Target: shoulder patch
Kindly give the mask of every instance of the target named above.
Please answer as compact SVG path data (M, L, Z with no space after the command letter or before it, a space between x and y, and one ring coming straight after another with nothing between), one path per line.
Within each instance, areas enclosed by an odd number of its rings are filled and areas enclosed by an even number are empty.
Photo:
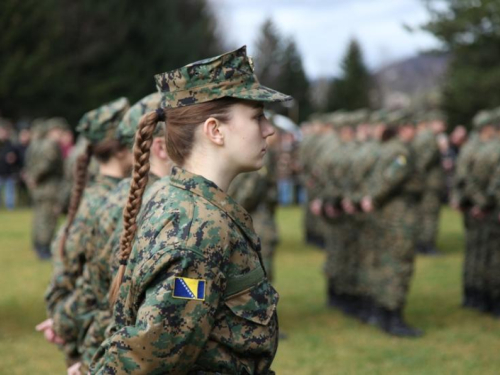
M196 300L205 301L205 289L206 281L204 280L193 279L182 277L175 277L174 283L173 296L175 298L181 299Z

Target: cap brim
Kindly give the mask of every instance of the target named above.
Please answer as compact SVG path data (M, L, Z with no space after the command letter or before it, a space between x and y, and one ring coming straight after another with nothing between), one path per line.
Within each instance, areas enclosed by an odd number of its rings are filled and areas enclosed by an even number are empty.
M246 90L239 90L226 96L242 99L255 101L266 102L282 102L289 101L293 99L291 96L284 94L272 89L262 85Z

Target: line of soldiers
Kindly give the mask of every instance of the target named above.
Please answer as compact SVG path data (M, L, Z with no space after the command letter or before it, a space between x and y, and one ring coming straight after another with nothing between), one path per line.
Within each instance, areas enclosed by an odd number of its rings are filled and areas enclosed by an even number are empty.
M500 108L496 109L480 111L473 120L474 131L460 152L457 162L454 186L452 191L451 202L453 207L462 210L466 237L466 249L463 280L463 306L491 314L500 318L500 176Z
M366 109L348 113L340 111L317 118L308 126L301 148L300 155L308 200L305 216L306 241L326 247L327 257L325 267L327 285L328 305L362 321L379 327L390 334L398 336L420 336L423 332L408 325L402 316L413 271L416 250L429 254L436 253L436 238L444 179L436 136L445 130L443 116L437 112L414 115L402 110L392 111L381 110L370 113Z

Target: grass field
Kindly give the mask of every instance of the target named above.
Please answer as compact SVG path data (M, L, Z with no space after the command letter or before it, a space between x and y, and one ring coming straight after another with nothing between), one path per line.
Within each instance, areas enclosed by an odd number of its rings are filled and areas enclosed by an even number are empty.
M426 331L426 335L418 340L390 338L374 328L361 324L325 307L325 285L322 272L323 252L302 245L301 228L301 211L296 208L284 208L278 212L281 240L276 259L276 287L281 296L279 305L280 327L288 336L280 345L273 369L280 374L500 374L500 321L477 313L460 308L461 269L463 254L463 235L459 216L449 210L443 210L439 246L444 252L444 256L418 259L407 311L408 321ZM0 210L0 374L61 374L65 371L61 355L56 348L45 342L41 334L35 332L34 326L45 318L43 294L50 277L51 264L39 262L30 248L30 227L31 213L25 210L11 213Z

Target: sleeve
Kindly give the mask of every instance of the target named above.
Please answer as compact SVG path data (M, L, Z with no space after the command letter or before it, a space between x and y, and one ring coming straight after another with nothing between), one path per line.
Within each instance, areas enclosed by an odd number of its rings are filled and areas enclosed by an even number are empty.
M44 144L39 146L39 153L41 157L37 157L34 155L37 158L32 163L29 168L29 174L32 180L36 183L42 182L44 178L52 172L53 168L55 168L57 164L56 162L60 155L60 151L57 145L51 144Z
M103 356L96 368L90 370L100 374L113 374L117 373L142 374L187 373L196 361L202 348L204 348L214 324L214 318L225 287L225 279L216 267L212 265L213 261L191 250L176 249L164 252L162 257L150 267L144 266L132 275L132 279L140 284L131 286L132 293L128 293L127 301L131 295L144 297L137 303L138 308L136 319L115 332L101 347L95 358ZM115 322L120 320L119 303L116 304L114 315ZM186 284L192 293L184 293ZM203 297L201 294L200 283L203 283Z
M396 152L390 157L385 160L381 161L381 165L374 172L371 183L370 196L375 206L379 206L385 200L404 182L411 172L411 168L408 159L408 153L402 151Z

